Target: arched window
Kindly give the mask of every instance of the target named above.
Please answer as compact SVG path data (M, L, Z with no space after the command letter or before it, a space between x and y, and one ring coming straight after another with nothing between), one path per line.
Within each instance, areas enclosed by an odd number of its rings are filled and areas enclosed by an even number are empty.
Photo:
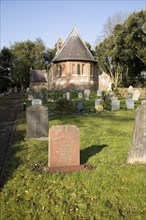
M80 64L78 64L77 67L77 74L80 75Z
M90 80L93 80L93 65L91 63L90 68Z
M60 64L59 69L59 76L63 75L62 74L62 66Z
M85 64L82 64L82 74L84 74Z
M75 74L76 72L76 65L74 64L72 64L72 74Z

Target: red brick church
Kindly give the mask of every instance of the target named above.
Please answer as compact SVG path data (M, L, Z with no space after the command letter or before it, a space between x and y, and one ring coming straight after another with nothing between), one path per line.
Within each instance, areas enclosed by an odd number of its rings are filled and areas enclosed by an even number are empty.
M106 84L107 79L106 79L108 76L103 75L99 69L96 61L91 53L81 38L76 28L74 27L70 34L64 43L61 39L58 40L57 45L57 51L55 56L50 65L48 70L47 71L47 76L45 80L40 81L40 76L38 82L32 79L37 79L39 77L34 76L37 75L37 71L32 71L31 76L31 83L32 87L37 85L41 87L41 85L46 87L48 89L57 89L74 87L75 88L98 88L103 86L105 86L101 84ZM44 79L44 71L42 71L42 78Z

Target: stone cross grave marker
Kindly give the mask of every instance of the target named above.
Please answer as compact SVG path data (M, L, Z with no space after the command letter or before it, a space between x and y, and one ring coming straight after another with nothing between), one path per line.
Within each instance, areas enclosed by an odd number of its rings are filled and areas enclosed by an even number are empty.
M112 100L111 103L112 107L112 111L115 110L119 110L120 108L120 100Z
M43 139L41 140L48 138L48 108L41 105L33 105L29 107L28 107L26 111L26 116L27 130L27 134L26 139L34 138L35 139Z
M48 161L48 165L45 169L46 172L70 172L80 170L84 168L84 166L80 164L80 135L79 128L73 125L56 125L58 126L53 126L49 131L49 150Z
M134 163L142 163L146 164L146 103L144 103L137 109L136 114L134 125L132 141L132 145L128 156L127 163L133 164Z

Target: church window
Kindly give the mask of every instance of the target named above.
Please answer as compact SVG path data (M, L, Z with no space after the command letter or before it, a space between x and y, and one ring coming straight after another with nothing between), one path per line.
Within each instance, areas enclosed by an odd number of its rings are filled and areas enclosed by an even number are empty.
M82 64L82 74L84 74L85 64Z
M62 66L60 64L59 69L59 78L62 74Z
M76 72L76 68L75 64L72 64L72 74L75 74Z
M90 80L93 80L93 65L91 63L90 68Z
M77 74L80 75L80 64L78 64L77 67Z

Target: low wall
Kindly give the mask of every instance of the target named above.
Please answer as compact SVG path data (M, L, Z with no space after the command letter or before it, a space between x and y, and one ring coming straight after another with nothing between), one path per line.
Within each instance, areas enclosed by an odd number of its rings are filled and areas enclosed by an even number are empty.
M140 99L146 99L146 88L133 88L134 91L137 90L141 91L140 92ZM128 88L118 88L119 91L122 96L126 95L128 90Z

